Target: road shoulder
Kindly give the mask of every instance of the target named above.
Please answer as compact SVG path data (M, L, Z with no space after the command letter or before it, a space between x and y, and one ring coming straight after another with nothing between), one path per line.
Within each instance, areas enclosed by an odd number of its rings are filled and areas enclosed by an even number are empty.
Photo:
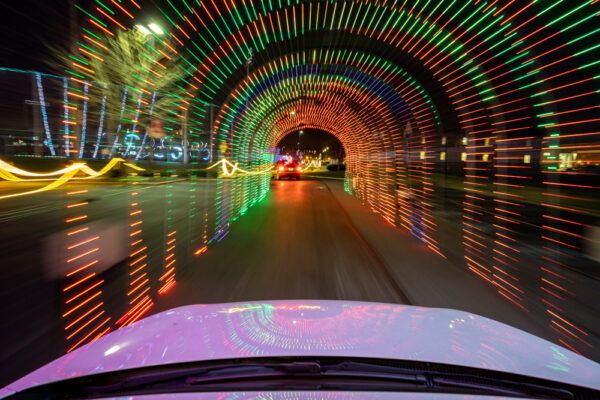
M343 181L323 180L348 215L353 224L381 259L396 282L402 289L413 305L442 308L450 308L470 312L502 322L544 338L544 328L529 317L501 299L493 288L472 276L463 266L456 265L429 250L424 244L404 230L396 229L358 200L344 191Z

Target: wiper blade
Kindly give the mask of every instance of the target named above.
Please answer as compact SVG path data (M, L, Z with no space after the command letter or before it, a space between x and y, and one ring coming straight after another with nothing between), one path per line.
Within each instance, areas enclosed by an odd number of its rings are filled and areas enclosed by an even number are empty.
M281 378L289 380L289 378L304 379L318 379L322 381L330 380L351 379L385 380L420 385L427 385L427 380L425 376L413 373L402 373L386 367L373 369L361 368L354 368L352 363L341 363L324 366L317 362L292 362L263 365L256 365L251 369L239 366L220 369L212 373L186 378L186 384L202 384L221 380L232 381L246 379L262 379L269 378L274 379Z
M230 374L248 374L254 376L259 373L263 373L267 368L277 368L291 373L296 372L319 372L320 368L319 364L314 362L294 362L290 363L264 364L233 364L229 363L207 367L200 367L184 368L164 372L164 371L142 374L133 376L129 376L113 384L96 386L88 386L87 388L91 390L113 390L123 388L131 388L156 383L172 381L184 379L192 384L195 377L210 376L227 376Z
M254 364L226 364L209 367L184 369L173 371L153 373L128 377L113 384L84 387L87 392L105 393L151 386L155 388L162 386L176 386L199 385L206 386L210 384L214 385L220 382L229 386L243 383L248 384L249 380L261 380L264 385L266 380L286 380L289 384L290 378L314 379L318 378L322 381L329 379L353 379L386 380L422 386L427 386L426 376L415 374L413 370L408 373L401 373L396 369L388 367L374 366L370 369L364 364L348 362L343 362L332 365L322 366L319 362L311 361L299 361L295 362Z
M497 384L493 385L486 383L479 383L441 377L437 377L432 379L436 388L444 389L443 388L466 389L481 391L488 393L517 397L523 397L539 399L573 399L574 397L570 391L543 386L530 384L521 384L519 389L515 389Z
M236 359L207 361L196 363L149 367L85 376L51 383L16 394L14 398L62 398L66 397L89 398L159 393L262 390L358 390L493 395L547 399L573 399L577 397L588 398L590 393L599 394L594 390L520 375L474 368L424 362L372 359L320 357L281 357L275 358Z
M519 397L571 399L573 395L568 391L526 384L514 385L514 383L487 379L483 381L467 375L458 378L447 374L363 362L349 361L322 363L315 361L295 361L288 362L225 364L202 368L194 368L129 377L116 384L100 386L89 386L84 389L89 393L120 393L124 391L177 389L210 391L215 390L242 390L261 389L265 390L284 389L301 389L390 390L404 390L499 395Z

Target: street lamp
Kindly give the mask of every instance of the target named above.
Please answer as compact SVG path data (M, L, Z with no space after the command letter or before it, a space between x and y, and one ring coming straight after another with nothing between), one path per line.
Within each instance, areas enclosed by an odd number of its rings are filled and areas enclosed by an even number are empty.
M152 32L147 28L143 25L140 24L136 25L136 28L146 35L151 35Z
M302 135L304 132L305 131L301 130L299 132L297 146L299 150L300 147L300 139ZM294 111L291 112L294 113Z
M154 23L150 23L148 26L155 34L159 35L163 35L164 33L164 31L158 25Z
M156 35L163 35L164 31L160 28L160 26L155 23L150 23L147 27L141 24L136 24L136 28L146 35L151 35L153 31Z

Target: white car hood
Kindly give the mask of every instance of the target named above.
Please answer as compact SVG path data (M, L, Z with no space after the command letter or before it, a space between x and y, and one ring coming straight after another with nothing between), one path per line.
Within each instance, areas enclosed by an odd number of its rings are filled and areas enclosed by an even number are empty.
M320 356L377 358L434 362L514 373L557 381L600 390L600 365L558 345L493 320L461 311L390 304L338 301L293 300L281 301L184 306L156 314L109 334L46 365L4 388L0 395L22 390L32 386L72 377L133 368L183 362L252 357L291 356Z

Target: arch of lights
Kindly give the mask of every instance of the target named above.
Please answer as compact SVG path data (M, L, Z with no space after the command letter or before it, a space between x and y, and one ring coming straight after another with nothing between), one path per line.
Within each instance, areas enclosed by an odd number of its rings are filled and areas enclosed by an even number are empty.
M77 6L86 20L73 61L66 71L69 76L67 102L82 104L93 92L86 89L95 75L85 60L109 57L103 38L151 20L166 30L164 35L154 34L145 52L156 64L134 77L148 83L160 74L163 58L177 58L181 71L166 95L173 98L168 125L177 126L189 111L189 126L212 131L217 151L248 170L258 170L272 161L268 149L284 135L301 127L317 127L339 136L348 154L347 190L361 198L393 224L405 227L443 257L444 251L436 238L432 199L438 189L432 177L451 146L459 151L465 193L462 218L465 267L492 284L501 296L525 312L543 312L561 344L577 351L590 345L576 318L561 307L578 293L561 271L572 266L571 251L581 249L583 232L588 223L584 207L562 205L567 198L583 202L598 194L594 175L567 170L580 159L597 163L599 121L597 117L600 67L597 20L600 10L599 1L429 0L372 1L368 0L171 0L163 1L123 0L96 0L88 10ZM528 185L534 183L543 187L535 204L542 207L541 253L536 266L539 284L536 301L527 300L521 282L523 257L516 247L527 203ZM218 199L222 213L217 222L217 236L268 190L268 176L255 175L219 181ZM131 88L132 94L124 93L125 114L134 120L149 113L156 94ZM209 105L221 107L217 117L210 124Z
M223 157L245 160L249 164L261 161L263 149L273 147L282 137L296 129L318 126L336 135L346 147L348 161L347 188L367 202L389 222L403 225L424 241L433 250L439 253L436 241L427 231L433 230L432 216L427 208L429 179L426 175L428 157L432 157L425 144L436 136L437 113L426 91L406 72L381 59L350 50L325 52L336 62L315 61L298 68L286 64L288 57L273 60L254 72L248 81L233 90L232 98L223 107L214 128L225 143ZM406 186L408 177L412 178L412 189L417 196L398 209L394 204L397 185ZM298 59L315 52L305 51L299 54L291 54L289 59ZM359 59L363 61L351 67L350 62ZM416 129L411 132L406 128L413 123ZM319 73L310 74L308 69L318 69Z

